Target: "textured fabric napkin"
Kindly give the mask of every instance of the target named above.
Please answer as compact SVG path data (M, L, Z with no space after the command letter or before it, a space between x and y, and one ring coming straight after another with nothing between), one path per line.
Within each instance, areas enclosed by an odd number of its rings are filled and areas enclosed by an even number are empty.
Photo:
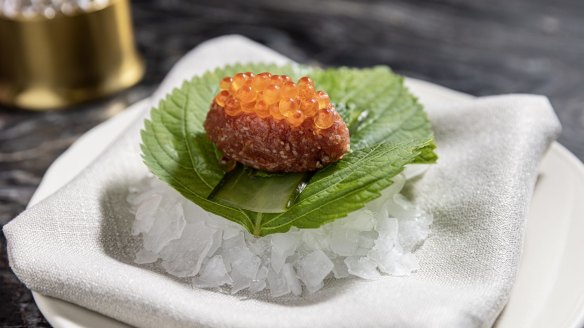
M128 186L148 172L139 158L139 130L146 112L114 143L70 183L5 226L10 263L15 273L30 288L43 294L66 300L136 326L147 327L308 327L483 327L491 325L506 303L519 262L526 213L536 178L538 162L559 131L559 123L547 99L539 96L509 95L483 98L455 104L430 104L427 109L434 128L440 161L410 187L415 200L434 215L433 234L416 253L421 265L419 272L408 277L387 277L374 281L351 279L328 281L320 292L303 297L234 296L212 291L195 289L187 282L168 276L156 268L134 265L133 259L140 240L129 235L132 219L125 202ZM183 80L211 68L228 63L253 61L286 62L287 58L241 37L231 36L209 41L187 54L175 67L151 99L154 104Z

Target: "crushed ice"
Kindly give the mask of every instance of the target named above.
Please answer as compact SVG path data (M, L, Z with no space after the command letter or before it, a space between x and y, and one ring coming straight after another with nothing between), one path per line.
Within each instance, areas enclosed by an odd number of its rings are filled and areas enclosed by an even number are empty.
M274 298L288 294L301 295L303 290L312 293L322 288L327 277L339 279L354 276L364 279L377 279L383 275L406 276L420 268L413 252L429 235L432 216L407 200L400 192L409 176L407 172L394 178L394 184L382 192L382 196L346 217L324 225L317 229L292 229L288 232L255 238L241 226L203 210L154 177L149 177L131 188L127 200L135 217L132 235L143 235L143 248L136 254L135 263L142 264L158 262L168 273L181 278L191 277L194 286L201 288L228 287L232 294L245 289L252 293L268 289ZM424 172L417 167L414 176Z

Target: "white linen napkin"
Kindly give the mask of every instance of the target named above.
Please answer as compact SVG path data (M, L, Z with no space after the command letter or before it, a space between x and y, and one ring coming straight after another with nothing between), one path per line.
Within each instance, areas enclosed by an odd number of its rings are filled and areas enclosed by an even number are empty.
M524 223L536 176L537 164L560 130L559 123L546 97L525 95L509 95L481 98L462 103L428 106L428 112L434 128L440 159L425 175L410 186L414 200L434 215L433 234L416 253L422 267L417 273L407 277L385 277L374 282L357 279L329 280L320 292L302 297L289 296L273 299L267 295L231 295L193 288L190 283L168 275L154 266L138 266L132 261L141 241L129 234L133 218L126 208L127 187L148 172L139 156L139 131L147 111L114 143L72 181L51 196L26 211L4 227L11 267L20 279L32 290L71 302L139 327L430 327L484 327L492 324L507 301L520 258ZM237 35L210 40L196 48L179 61L152 97L152 104L156 104L168 92L190 76L227 63L257 61L285 63L287 58Z

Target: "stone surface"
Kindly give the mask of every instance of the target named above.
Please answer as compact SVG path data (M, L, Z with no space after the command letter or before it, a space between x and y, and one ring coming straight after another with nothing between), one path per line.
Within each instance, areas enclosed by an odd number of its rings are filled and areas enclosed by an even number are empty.
M519 92L543 94L549 96L562 122L564 129L559 141L584 161L584 62L584 25L581 18L584 14L584 3L579 0L528 0L506 1L457 0L345 1L281 1L259 0L235 1L153 1L137 0L132 2L137 43L147 62L147 74L137 87L104 100L63 112L35 113L0 107L0 225L5 224L24 209L50 163L83 133L149 93L184 53L208 38L229 33L240 33L265 44L300 62L311 64L363 66L386 63L399 73L426 80L475 95L484 95ZM13 275L7 265L4 237L0 233L0 327L49 327L35 306L30 293Z

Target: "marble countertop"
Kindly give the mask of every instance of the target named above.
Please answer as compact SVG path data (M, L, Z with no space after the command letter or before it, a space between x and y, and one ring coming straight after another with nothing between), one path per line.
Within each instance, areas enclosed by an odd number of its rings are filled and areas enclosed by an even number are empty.
M218 0L214 1L140 0L132 3L137 44L147 63L146 75L139 85L112 97L63 112L35 113L0 107L0 225L4 225L24 209L49 165L84 132L121 111L129 104L149 95L175 62L186 52L204 40L220 35L238 33L260 42L302 63L324 65L370 66L377 64L388 65L401 74L425 80L478 96L511 93L534 93L549 97L564 127L559 142L584 161L584 13L584 2L577 0L521 0L467 1L447 0L357 1L316 1L306 0L284 1L258 0L236 1ZM49 327L32 300L31 294L10 271L5 250L6 241L0 233L0 327Z

